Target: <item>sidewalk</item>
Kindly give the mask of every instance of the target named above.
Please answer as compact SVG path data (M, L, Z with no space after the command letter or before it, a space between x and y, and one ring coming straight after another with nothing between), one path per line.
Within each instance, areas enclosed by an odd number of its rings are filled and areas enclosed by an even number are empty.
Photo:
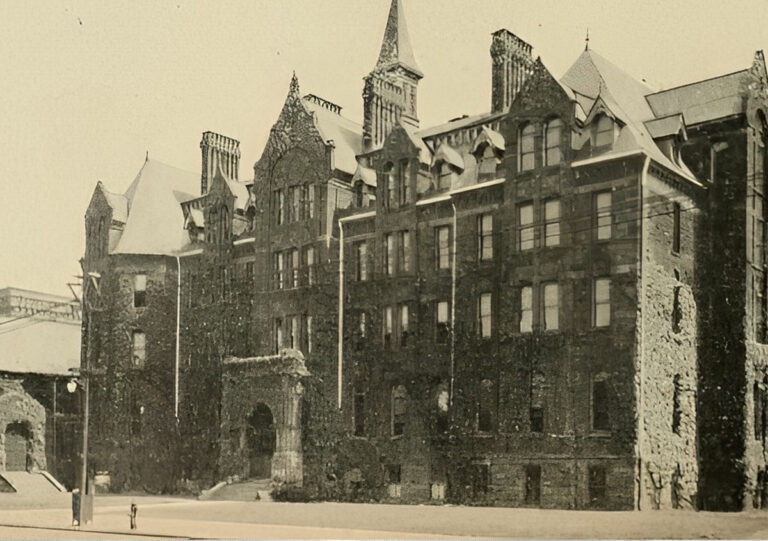
M434 534L422 534L403 532L272 524L262 524L201 521L138 516L136 531L130 529L126 505L95 508L93 523L85 525L78 530L71 526L71 509L65 509L0 511L0 526L22 527L57 531L68 530L74 532L84 532L155 538L195 539L460 539L470 539L466 537L457 537ZM160 503L164 508L174 503ZM180 504L190 503L183 500Z

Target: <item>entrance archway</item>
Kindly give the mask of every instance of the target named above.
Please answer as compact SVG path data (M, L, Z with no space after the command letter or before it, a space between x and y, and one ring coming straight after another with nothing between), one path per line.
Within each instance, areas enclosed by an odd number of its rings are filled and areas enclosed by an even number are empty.
M30 432L25 424L18 422L8 424L5 433L5 467L6 471L27 471L29 440L31 440Z
M248 418L247 433L249 456L249 477L253 479L263 479L271 477L272 463L276 442L276 432L273 415L269 407L263 403L259 403Z

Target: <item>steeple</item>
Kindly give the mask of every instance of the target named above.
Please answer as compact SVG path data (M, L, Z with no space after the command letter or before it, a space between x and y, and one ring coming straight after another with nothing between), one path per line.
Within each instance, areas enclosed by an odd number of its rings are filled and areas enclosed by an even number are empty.
M372 72L366 77L363 94L364 102L364 123L363 130L365 151L378 148L395 125L400 121L418 128L417 99L418 82L423 76L415 59L408 32L404 13L403 0L392 0L378 60Z
M395 66L400 65L410 71L419 78L423 76L416 61L411 44L403 9L402 0L392 0L381 48L376 68L385 70Z

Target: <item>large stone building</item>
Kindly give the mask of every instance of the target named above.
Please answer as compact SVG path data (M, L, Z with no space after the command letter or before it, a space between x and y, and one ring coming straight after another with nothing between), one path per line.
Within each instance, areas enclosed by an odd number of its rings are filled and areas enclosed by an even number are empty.
M113 486L176 490L185 482L203 487L229 477L264 477L297 484L316 497L372 497L394 501L439 501L567 508L740 508L765 505L768 378L764 197L768 99L765 60L759 51L748 69L656 93L592 50L584 50L560 79L552 75L526 42L505 29L492 34L491 112L425 128L419 125L417 91L422 74L409 41L401 1L393 0L379 57L363 85L363 125L343 117L340 106L313 94L301 95L296 77L250 181L239 181L239 142L208 131L201 140L202 174L187 173L149 159L124 195L98 185L87 212L84 269L100 278L86 289L88 357L94 384L93 463L111 474Z

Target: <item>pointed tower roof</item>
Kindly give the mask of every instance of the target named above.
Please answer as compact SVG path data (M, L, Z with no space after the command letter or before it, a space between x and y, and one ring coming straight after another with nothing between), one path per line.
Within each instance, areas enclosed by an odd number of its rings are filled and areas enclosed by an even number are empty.
M400 64L420 78L424 75L420 70L416 61L411 44L404 13L403 0L392 0L381 48L376 68L383 69L389 68Z

